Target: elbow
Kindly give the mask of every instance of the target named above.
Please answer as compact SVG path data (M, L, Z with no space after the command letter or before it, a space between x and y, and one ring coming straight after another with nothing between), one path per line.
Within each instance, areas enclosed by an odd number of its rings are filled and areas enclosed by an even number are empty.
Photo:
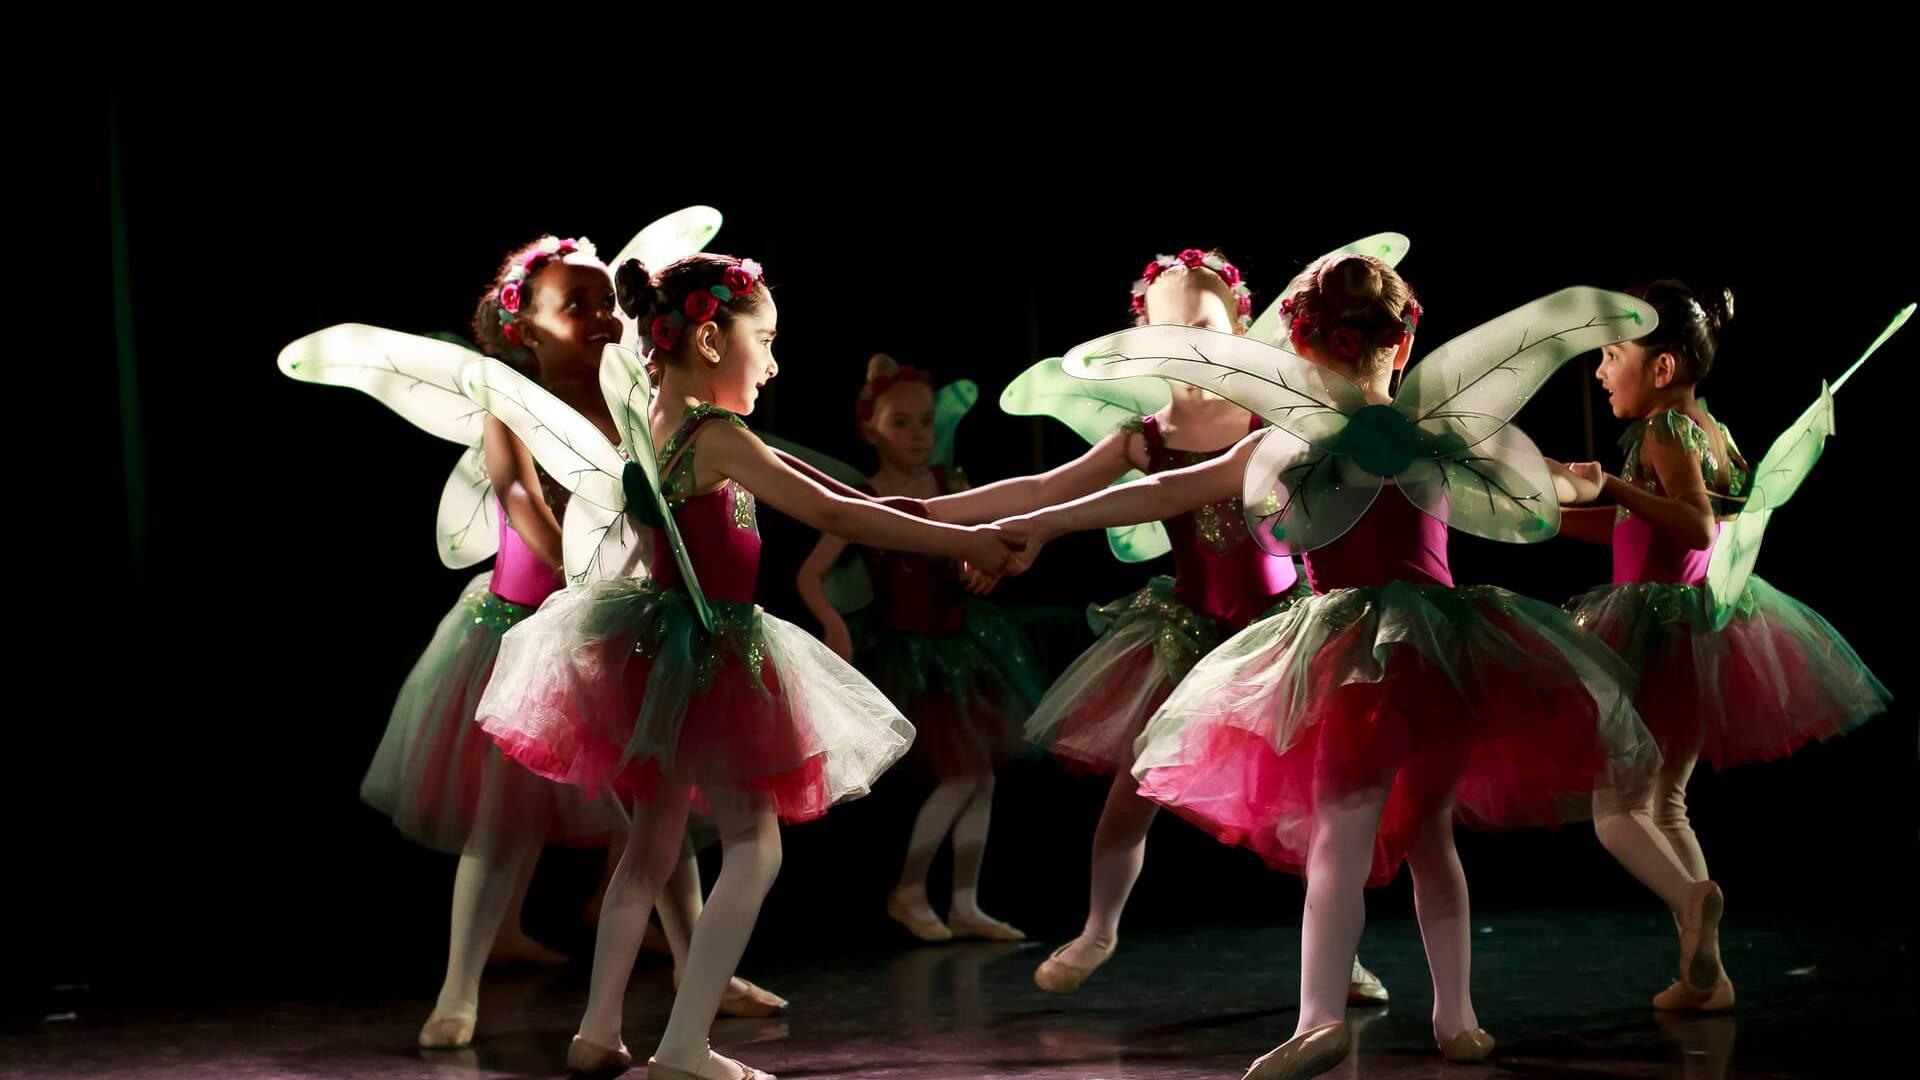
M830 498L820 506L815 524L817 531L832 535L843 535L851 517L851 503L838 498Z
M1717 532L1713 519L1709 516L1695 519L1690 525L1685 541L1692 550L1709 550L1713 545Z

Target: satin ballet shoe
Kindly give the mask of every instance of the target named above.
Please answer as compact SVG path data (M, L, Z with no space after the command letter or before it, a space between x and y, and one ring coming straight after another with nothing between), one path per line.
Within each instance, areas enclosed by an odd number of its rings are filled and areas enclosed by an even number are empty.
M1074 943L1070 942L1058 949L1035 970L1034 979L1036 986L1045 991L1058 994L1069 994L1075 992L1091 974L1110 959L1117 948L1117 943L1106 948L1091 965L1080 967L1066 962L1060 958Z
M1019 929L1003 921L984 917L977 919L949 919L947 926L954 939L968 939L1005 942L1025 941L1027 936Z
M1718 885L1710 880L1693 884L1680 924L1681 952L1680 981L1690 990L1702 998L1710 996L1724 977L1718 939L1718 929L1724 909L1724 897Z
M890 895L887 902L887 914L903 926L917 939L931 943L941 943L951 941L955 934L947 925L936 917L917 913L911 910L894 895Z
M1489 1059L1495 1047L1495 1039L1482 1028L1477 1027L1458 1032L1444 1039L1436 1040L1444 1060L1456 1063L1478 1063Z
M427 1049L457 1049L469 1046L473 1038L476 1022L475 1017L442 1017L436 1014L430 1016L420 1031L417 1040L418 1046Z
M749 981L737 976L730 979L719 1005L719 1014L735 1018L750 1019L763 1019L779 1015L791 1004L785 999L764 989ZM676 970L673 975L673 986L677 992L681 983L681 974Z
M701 1075L674 1067L662 1064L655 1059L648 1059L648 1080L706 1080ZM775 1076L732 1059L720 1058L740 1069L742 1073L741 1080L778 1080Z
M603 1074L621 1071L631 1067L633 1057L624 1045L610 1048L586 1040L577 1035L571 1041L566 1058L566 1065L571 1072L584 1075Z
M1353 965L1347 1001L1350 1006L1373 1006L1389 1004L1390 997L1380 978L1363 966L1356 957Z
M1731 1008L1735 1001L1734 987L1729 978L1722 972L1719 979L1709 992L1702 993L1695 990L1684 981L1677 981L1653 998L1653 1008L1666 1012L1692 1012L1709 1013L1722 1012Z
M1345 1060L1352 1048L1351 1030L1344 1021L1335 1021L1299 1034L1255 1061L1244 1074L1242 1080L1302 1080L1325 1073Z

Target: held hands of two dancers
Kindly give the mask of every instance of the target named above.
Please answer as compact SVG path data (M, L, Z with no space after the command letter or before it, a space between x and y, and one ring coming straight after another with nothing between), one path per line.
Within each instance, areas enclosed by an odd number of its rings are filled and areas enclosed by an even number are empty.
M1565 464L1547 457L1546 462L1552 476L1557 497L1563 505L1581 505L1593 503L1603 495L1606 478L1606 474L1601 464L1594 461Z
M992 592L1002 578L1023 573L1031 567L1044 541L1039 536L1034 517L1029 514L974 527L978 538L971 544L979 550L961 561L961 583L964 590L972 595L985 595Z

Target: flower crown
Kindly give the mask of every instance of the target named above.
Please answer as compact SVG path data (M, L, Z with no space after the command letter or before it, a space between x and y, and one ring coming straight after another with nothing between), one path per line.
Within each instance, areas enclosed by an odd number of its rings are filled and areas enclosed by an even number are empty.
M497 292L497 312L503 338L515 347L523 344L515 320L525 300L524 282L548 261L577 252L597 258L597 249L585 237L564 239L547 236L541 238L527 254L504 275Z
M1164 273L1176 267L1210 270L1222 279L1229 288L1237 308L1236 316L1238 327L1243 330L1251 326L1252 318L1251 293L1238 268L1218 254L1185 248L1179 255L1161 255L1147 265L1141 277L1132 287L1131 308L1136 320L1143 323L1146 317L1146 294L1150 286Z
M751 293L764 282L764 271L756 261L748 259L724 270L721 283L704 290L689 293L680 307L654 317L645 332L656 349L670 352L676 347L685 328L714 320L722 303L731 303ZM667 299L663 291L656 291L656 307L667 307Z
M1368 335L1352 327L1339 326L1323 333L1315 322L1305 317L1291 296L1281 302L1282 315L1287 321L1289 338L1296 352L1303 352L1309 345L1320 345L1343 360L1355 360L1369 347ZM1417 299L1409 297L1397 322L1374 332L1371 336L1371 349L1397 347L1415 332L1422 311Z

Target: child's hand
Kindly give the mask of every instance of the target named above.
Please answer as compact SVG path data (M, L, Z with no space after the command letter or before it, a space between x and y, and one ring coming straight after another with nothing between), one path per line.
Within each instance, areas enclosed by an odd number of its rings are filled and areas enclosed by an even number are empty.
M1049 536L1035 517L1027 516L1004 518L995 525L1022 538L1022 547L1010 559L1003 573L1010 576L1023 573L1032 566Z
M972 526L967 530L969 534L962 546L959 561L976 573L998 576L1004 573L1012 555L1026 544L1025 538L1016 531L1004 530L996 525Z
M1563 505L1580 505L1593 502L1601 496L1604 488L1605 473L1599 462L1582 462L1568 465L1547 457L1546 462L1553 477L1557 496Z
M967 564L962 564L960 568L960 578L962 587L968 594L983 596L991 593L1000 581L1000 575L987 574Z

